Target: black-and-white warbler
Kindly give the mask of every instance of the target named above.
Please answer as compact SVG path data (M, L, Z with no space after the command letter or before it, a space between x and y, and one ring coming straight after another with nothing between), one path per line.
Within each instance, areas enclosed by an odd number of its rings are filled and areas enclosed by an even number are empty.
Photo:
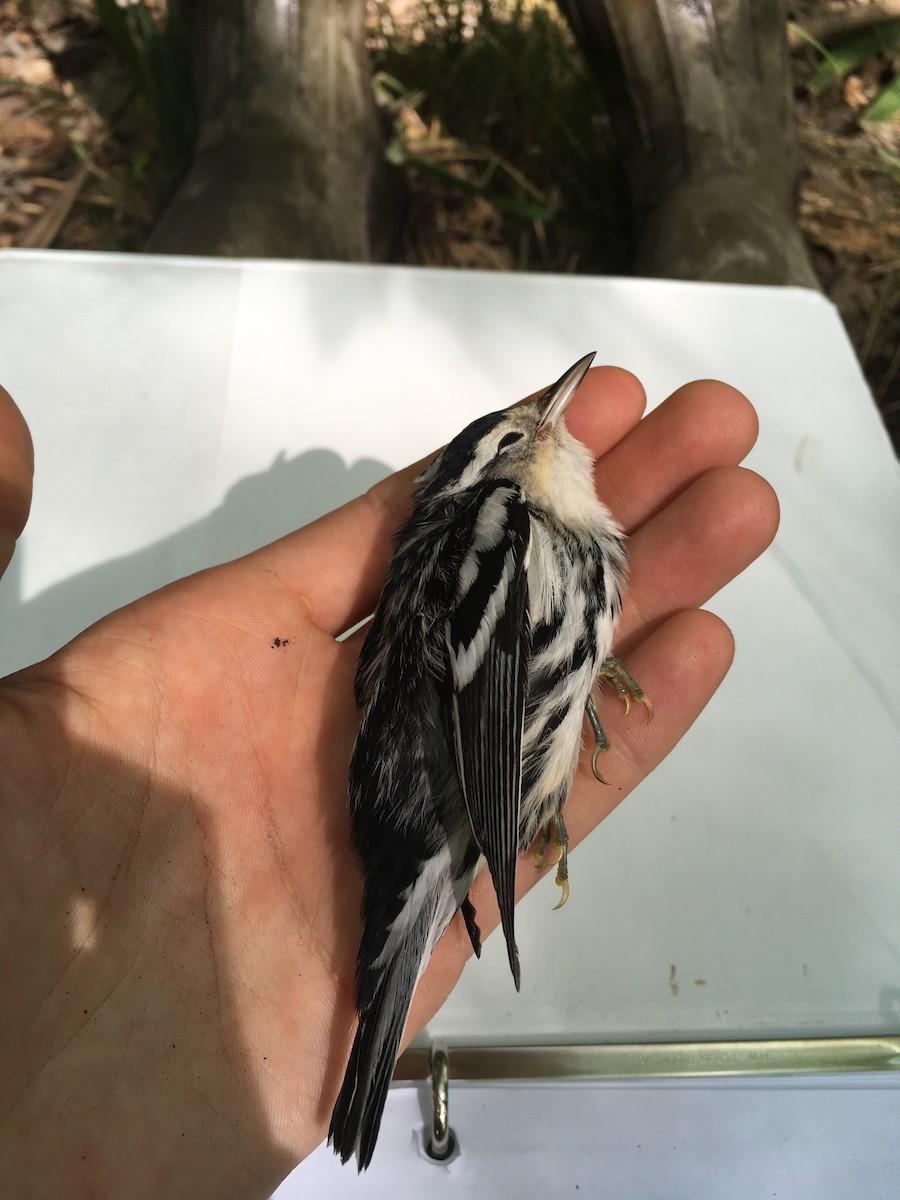
M569 434L562 417L594 358L582 358L534 404L516 406L478 418L453 440L420 477L411 516L401 531L382 597L361 650L355 696L364 713L350 767L350 804L354 842L365 871L364 928L357 963L356 996L359 1025L328 1136L344 1163L356 1153L360 1171L370 1163L413 991L442 932L460 907L477 956L481 939L468 892L482 855L492 876L516 988L521 975L514 934L514 888L517 857L543 829L540 862L553 830L563 904L568 894L567 839L562 813L578 759L585 711L594 730L596 758L607 746L591 691L599 675L609 677L622 699L648 703L621 664L608 658L621 603L627 561L621 532L595 492L593 463L587 448Z

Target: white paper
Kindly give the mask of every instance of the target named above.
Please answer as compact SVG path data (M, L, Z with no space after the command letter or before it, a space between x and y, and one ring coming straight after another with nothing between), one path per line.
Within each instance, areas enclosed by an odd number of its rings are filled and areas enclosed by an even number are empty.
M900 1022L900 621L900 485L896 463L836 313L822 297L804 291L652 281L488 274L371 267L9 252L0 255L0 376L22 407L34 431L38 472L31 526L0 589L0 670L8 671L44 655L107 611L185 572L228 559L293 529L451 437L469 419L531 391L589 350L642 376L653 404L691 378L718 375L744 390L759 408L763 433L750 462L774 483L783 505L782 530L773 550L712 603L737 634L737 662L722 691L675 753L571 860L572 899L560 914L551 880L525 898L517 922L523 973L522 995L514 993L501 944L491 938L427 1033L470 1044L768 1034L895 1032Z

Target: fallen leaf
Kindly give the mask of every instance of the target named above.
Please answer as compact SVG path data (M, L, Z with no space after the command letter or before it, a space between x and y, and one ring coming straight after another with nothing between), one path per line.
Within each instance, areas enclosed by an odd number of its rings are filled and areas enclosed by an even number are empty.
M871 98L868 94L862 81L858 75L850 74L844 84L843 94L845 103L854 109L863 108L868 104Z

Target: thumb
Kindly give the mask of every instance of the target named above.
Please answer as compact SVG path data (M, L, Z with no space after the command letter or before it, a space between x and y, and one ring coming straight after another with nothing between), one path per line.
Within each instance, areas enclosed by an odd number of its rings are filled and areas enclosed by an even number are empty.
M31 504L34 463L32 439L24 417L7 392L0 386L0 576L5 571L12 556L16 540L24 528Z

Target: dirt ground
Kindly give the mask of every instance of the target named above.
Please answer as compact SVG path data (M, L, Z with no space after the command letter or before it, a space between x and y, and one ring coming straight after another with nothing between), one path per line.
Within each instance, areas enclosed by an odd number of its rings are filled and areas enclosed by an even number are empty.
M811 68L821 57L800 40L792 38L798 138L802 164L799 201L800 220L822 288L839 309L895 446L900 453L900 119L870 124L861 115L883 86L900 71L900 37L893 52L871 58L841 82L814 96L806 87ZM798 6L797 19L811 27L863 14L870 4L847 0L825 3L810 0ZM900 3L893 15L900 18Z
M89 0L0 0L0 247L45 247L138 251L160 212L164 185L151 119L114 54ZM900 449L900 117L872 124L861 116L886 82L900 74L900 36L889 49L866 60L844 80L814 95L806 85L821 55L806 37L791 31L798 134L802 163L799 193L800 219L822 287L841 313L896 448ZM435 194L408 252L409 261L502 268L516 263L515 247L504 250L496 216L479 196L445 203ZM853 23L869 5L865 0L805 0L792 6L792 15L802 29L827 32L828 20ZM467 229L457 248L453 229Z

